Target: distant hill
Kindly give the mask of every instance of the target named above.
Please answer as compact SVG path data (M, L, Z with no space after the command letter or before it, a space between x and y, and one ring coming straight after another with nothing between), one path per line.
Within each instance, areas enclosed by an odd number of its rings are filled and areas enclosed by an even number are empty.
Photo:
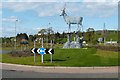
M106 32L105 36L106 34L106 39L109 41L111 39L115 41L118 41L118 31L116 30L106 30L105 34ZM104 33L103 34L103 30L98 30L96 31L95 32L97 37L103 37ZM120 31L119 30L119 32L120 32Z

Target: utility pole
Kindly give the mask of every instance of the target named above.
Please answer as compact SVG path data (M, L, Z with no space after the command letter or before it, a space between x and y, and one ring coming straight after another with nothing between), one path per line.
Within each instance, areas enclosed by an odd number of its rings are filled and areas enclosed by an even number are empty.
M103 31L104 41L104 46L106 42L106 24L104 23L103 27Z

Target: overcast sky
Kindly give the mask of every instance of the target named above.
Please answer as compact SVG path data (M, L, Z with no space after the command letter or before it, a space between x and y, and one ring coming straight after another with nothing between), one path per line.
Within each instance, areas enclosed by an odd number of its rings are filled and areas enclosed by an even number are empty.
M118 26L118 0L71 0L71 2L68 0L44 0L44 2L43 2L40 0L2 0L2 5L0 2L0 9L1 7L0 16L2 16L0 19L2 21L1 25L0 30L2 30L2 34L0 37L3 36L15 36L15 20L18 19L16 26L17 33L23 33L32 34L36 34L40 29L45 28L52 27L55 32L61 32L65 31L65 33L68 29L68 25L65 22L63 18L64 17L59 16L61 13L62 8L63 9L65 3L66 5L66 11L67 15L72 16L82 16L83 18L83 23L84 31L90 27L95 29L96 30L102 30L103 28L103 24L106 23L106 29L113 30L117 30ZM72 25L71 29L73 30L71 31L76 31L77 29L77 25Z

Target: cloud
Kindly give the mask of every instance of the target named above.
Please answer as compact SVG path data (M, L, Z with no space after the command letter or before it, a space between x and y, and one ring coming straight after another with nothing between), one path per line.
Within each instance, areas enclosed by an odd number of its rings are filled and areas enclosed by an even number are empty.
M71 12L71 15L82 16L97 17L102 17L106 18L107 17L116 16L117 14L117 10L118 12L117 8L118 10L117 6L118 8L117 4L115 4L108 2L100 2L102 3L94 2L86 2L82 3L74 3L70 4L72 3L67 4L66 8L67 6L66 10L69 15Z
M96 15L97 16L101 16L108 17L113 15L116 14L112 12L118 11L117 10L117 3L115 2L105 2L108 0L100 0L104 2L98 3L100 2L92 2L93 0L89 0L88 2L85 1L87 0L83 0L83 2L76 2L70 3L72 2L66 2L66 12L69 14L75 13L73 14L76 15L81 16L79 15L86 16L92 16ZM62 12L60 12L63 7L65 3L59 3L55 2L57 3L51 2L13 2L9 3L3 3L3 8L6 8L16 12L21 12L29 10L33 10L32 11L37 13L39 17L40 15L40 17L47 16L51 16L58 15ZM116 0L110 0L113 1L118 1ZM99 0L95 0L97 1ZM89 1L92 1L90 2Z
M52 16L58 14L56 15L60 14L61 9L63 6L60 2L59 4L57 3L46 3L42 6L38 6L42 8L36 9L36 11L37 11L39 16ZM45 7L46 6L48 7ZM43 9L44 9L44 10L43 11Z
M16 12L21 12L27 10L35 9L38 5L37 3L31 2L13 2L9 3L3 2L3 8L6 8Z
M106 0L83 0L83 2L106 2Z
M112 2L110 3L115 2L119 2L119 0L83 0L83 2Z
M42 0L44 1L40 0L2 0L2 2L77 2L82 0Z
M11 16L8 18L2 18L2 21L5 22L14 22L19 19L15 16Z
M0 10L2 7L2 3L0 3Z
M118 2L120 0L2 0L2 2Z
M15 28L10 26L3 26L1 27L2 35L0 37L3 36L7 37L8 36L15 36Z

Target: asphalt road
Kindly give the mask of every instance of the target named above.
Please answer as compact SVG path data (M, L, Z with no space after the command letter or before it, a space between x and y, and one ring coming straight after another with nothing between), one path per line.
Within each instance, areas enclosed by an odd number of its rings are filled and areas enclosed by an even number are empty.
M51 73L41 72L37 72L23 71L8 70L2 70L2 77L5 78L117 78L117 73Z

